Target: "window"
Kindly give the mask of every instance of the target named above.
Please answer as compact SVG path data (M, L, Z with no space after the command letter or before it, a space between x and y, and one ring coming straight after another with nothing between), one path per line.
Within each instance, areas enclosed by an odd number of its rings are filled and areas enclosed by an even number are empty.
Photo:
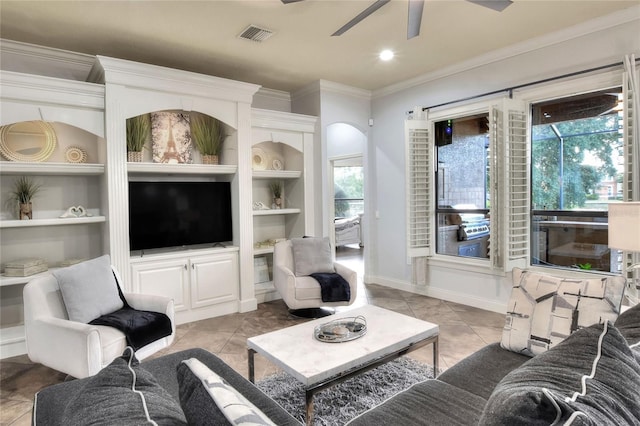
M350 218L363 213L364 209L364 187L363 166L336 166L334 169L334 182L335 218Z
M437 224L436 243L436 253L439 254L487 259L489 255L490 223L489 215L490 203L490 172L489 113L483 113L434 123L437 166L435 169L437 202L436 209Z
M407 236L409 257L427 257L429 264L447 265L454 262L458 268L493 271L509 271L516 266L524 268L529 257L529 194L526 115L523 102L506 98L502 98L429 112L430 118L426 120L412 118L405 122L407 174ZM461 258L468 260L460 263Z
M624 163L622 132L621 104L622 92L620 88L615 88L532 104L531 113L531 219L532 228L531 249L531 263L536 265L575 268L619 273L621 266L619 253L610 253L607 243L607 204L621 200Z

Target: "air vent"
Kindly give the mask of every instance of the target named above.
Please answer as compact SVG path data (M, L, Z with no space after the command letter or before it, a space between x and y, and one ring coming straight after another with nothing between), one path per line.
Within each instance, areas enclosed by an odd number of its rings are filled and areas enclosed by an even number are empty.
M254 25L251 25L245 29L238 37L244 39L256 42L262 42L270 37L274 34L273 31L258 27Z

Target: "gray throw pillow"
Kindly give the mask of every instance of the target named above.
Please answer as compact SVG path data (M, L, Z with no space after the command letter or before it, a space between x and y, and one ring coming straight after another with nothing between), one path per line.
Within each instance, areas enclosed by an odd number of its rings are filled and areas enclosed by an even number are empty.
M122 308L124 304L119 295L117 283L111 267L109 254L54 271L53 275L57 280L65 305L69 319L78 322L87 323L103 315L111 313Z
M152 424L150 420L159 425L187 425L186 420L179 404L165 389L161 387L151 373L140 366L131 349L127 348L122 357L116 359L108 366L95 375L82 380L83 384L63 409L61 424L66 425L133 425Z
M621 333L625 338L633 351L639 363L640 363L640 304L637 304L624 312L619 316L614 325Z
M548 351L536 356L508 374L496 387L486 404L479 425L518 425L554 424L623 425L640 424L640 366L634 357L625 339L611 323L597 324L577 331L564 341Z
M620 331L627 340L630 345L637 344L640 340L640 303L624 311L616 320L614 324Z
M307 276L313 273L335 273L329 237L309 237L307 238L291 238L293 251L293 255L295 271L294 272L296 276Z

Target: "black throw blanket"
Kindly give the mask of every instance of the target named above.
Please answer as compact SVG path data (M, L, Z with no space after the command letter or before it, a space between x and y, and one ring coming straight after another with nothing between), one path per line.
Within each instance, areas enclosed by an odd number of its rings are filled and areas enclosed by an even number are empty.
M350 301L350 288L348 282L340 275L336 273L313 273L309 275L317 280L321 287L321 296L323 302L331 302Z
M137 310L130 307L118 283L117 276L113 273L120 298L124 304L123 308L109 314L103 315L91 321L89 324L96 325L109 326L117 329L125 334L128 345L134 348L135 351L161 338L168 336L172 333L172 326L170 318L164 313L149 311Z
M166 314L157 312L137 310L132 308L125 304L124 307L112 313L101 316L91 321L89 324L107 326L113 327L121 331L125 334L128 345L132 346L136 351L140 348L150 343L159 339L170 335L172 331L171 321Z

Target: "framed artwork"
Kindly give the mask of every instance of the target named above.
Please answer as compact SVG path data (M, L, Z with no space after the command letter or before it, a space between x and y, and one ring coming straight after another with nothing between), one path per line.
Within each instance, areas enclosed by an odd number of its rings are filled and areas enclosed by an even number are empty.
M189 113L181 112L153 112L151 115L151 125L153 156L153 163L168 163L172 164L185 163L192 163L192 144L190 130L190 124Z

